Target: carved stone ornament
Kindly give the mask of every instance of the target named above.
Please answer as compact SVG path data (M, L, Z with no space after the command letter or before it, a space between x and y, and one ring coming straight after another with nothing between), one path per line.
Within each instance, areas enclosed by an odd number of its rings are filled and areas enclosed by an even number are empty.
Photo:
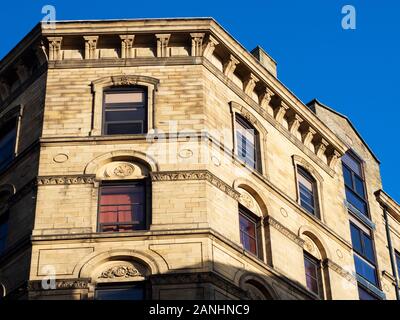
M117 265L119 266L114 266L101 273L100 277L99 278L107 279L118 278L128 278L142 276L142 275L137 269L132 266L126 265Z
M124 163L125 164L121 164L114 169L113 172L116 176L120 177L124 177L132 175L134 173L135 169L134 167L128 164Z

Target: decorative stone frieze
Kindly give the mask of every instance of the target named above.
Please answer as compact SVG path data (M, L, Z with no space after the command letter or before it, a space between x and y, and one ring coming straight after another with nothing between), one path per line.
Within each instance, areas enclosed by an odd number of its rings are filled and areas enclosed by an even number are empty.
M37 182L38 185L62 185L81 184L94 184L95 182L95 176L91 175L82 175L78 176L72 175L70 176L42 176L38 177Z
M329 259L325 259L323 262L323 265L334 271L347 280L355 285L357 284L357 281L355 277L349 272L344 269L339 265L333 261Z
M194 180L205 180L209 182L216 187L231 197L238 201L240 200L240 193L231 187L213 174L207 170L194 170L192 171L174 171L158 172L154 172L150 173L153 182L166 181L171 181Z
M263 221L264 225L268 225L274 228L291 240L303 248L305 241L299 237L296 233L293 232L276 220L270 216L267 216Z

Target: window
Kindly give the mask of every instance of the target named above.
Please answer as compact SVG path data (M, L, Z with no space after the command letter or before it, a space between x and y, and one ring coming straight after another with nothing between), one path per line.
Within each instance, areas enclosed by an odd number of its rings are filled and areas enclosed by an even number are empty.
M378 300L375 296L369 293L369 291L368 291L359 285L358 284L359 299L362 300Z
M238 157L243 161L250 167L260 171L261 169L259 158L259 135L257 130L243 118L236 114L235 118L236 124L237 153Z
M258 248L259 234L258 236L260 222L258 218L257 218L250 212L243 207L241 205L239 208L239 217L240 235L240 239L243 246L245 250L257 256L259 255Z
M107 135L126 134L142 134L147 132L147 93L145 89L141 87L134 87L136 88L124 89L113 89L104 93L103 134Z
M143 282L133 284L124 284L115 286L113 285L106 285L96 288L95 295L96 300L145 300L145 286Z
M304 256L305 273L306 279L306 285L309 290L319 296L322 297L322 281L320 263L318 260L305 253Z
M397 275L400 280L400 253L398 252L395 253L396 259L397 271Z
M366 195L363 176L363 172L362 168L361 161L354 156L348 152L342 158L343 168L343 172L345 184L346 199L349 204L352 211L356 210L365 216L368 216L368 212L366 199Z
M316 183L314 178L305 170L299 166L297 168L298 176L298 180L299 198L300 204L306 211L315 216L318 216L316 202Z
M116 184L114 183L104 183L100 190L99 213L99 221L98 226L99 232L125 232L135 230L143 230L147 228L146 213L146 184L144 180L142 181Z
M9 213L7 211L0 216L0 255L4 252L6 248L6 244L8 232L9 217Z
M0 130L0 170L6 168L9 163L11 163L15 156L16 133L16 123L17 125L16 118L6 123Z
M370 232L367 228L353 222L350 222L351 236L354 253L355 267L357 274L376 286L378 285L378 282L376 272L376 265L375 256L372 239L370 235Z

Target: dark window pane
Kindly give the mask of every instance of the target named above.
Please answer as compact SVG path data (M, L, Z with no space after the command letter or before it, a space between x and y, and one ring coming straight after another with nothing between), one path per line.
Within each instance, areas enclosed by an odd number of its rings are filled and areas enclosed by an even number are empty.
M364 184L363 179L362 181L359 177L355 176L355 190L359 196L365 199L365 195Z
M368 236L364 234L363 236L364 244L363 256L369 260L370 262L375 263L375 258L372 241Z
M138 184L115 186L103 186L101 189L99 208L99 223L101 232L122 232L134 230L140 230L145 229L146 225L145 212L145 188L144 183L136 183Z
M3 213L0 217L0 253L1 255L4 251L6 247L6 243L8 234L9 214L6 212L7 213Z
M0 170L4 168L12 161L14 157L16 137L16 124L13 120L3 128L0 132Z
M110 135L119 134L139 134L144 133L143 127L144 127L142 122L137 122L139 123L110 123L106 124L106 134Z
M320 278L318 262L311 258L306 255L304 257L305 272L306 280L306 285L308 289L318 295L320 294L320 282L319 284Z
M363 287L358 286L359 298L361 300L379 300L374 296L369 293L369 292L362 288Z
M362 172L361 165L360 161L348 153L346 153L342 158L342 162L347 165L350 169L351 170L357 174L358 176L362 177Z
M371 283L375 285L377 285L376 272L375 267L370 264L356 254L354 254L355 266L356 272L365 279Z
M143 109L138 109L140 110L124 110L106 111L105 119L107 122L111 122L118 121L126 122L131 120L142 121L144 118L145 113Z
M117 288L106 288L96 289L96 300L144 300L145 296L144 288L143 284L136 285Z
M351 224L350 226L351 230L351 236L353 249L357 251L358 253L362 254L363 250L362 247L361 232L355 225Z
M345 184L346 185L351 188L353 188L352 174L350 170L345 166L343 166L343 173Z
M258 251L257 246L257 223L248 217L247 215L240 212L239 216L240 236L241 242L245 250L249 251L255 255L257 255Z
M400 279L400 253L396 252L396 257L397 271L399 279Z
M357 196L355 193L348 188L346 186L346 199L350 205L360 212L362 214L366 216L367 216L367 206L365 202L358 197Z

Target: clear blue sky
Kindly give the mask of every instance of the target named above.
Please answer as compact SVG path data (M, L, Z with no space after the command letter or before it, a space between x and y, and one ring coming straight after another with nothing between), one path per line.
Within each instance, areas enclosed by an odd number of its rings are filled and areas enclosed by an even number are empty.
M381 161L382 176L385 190L400 202L399 137L400 104L399 100L400 76L400 2L395 0L350 0L346 1L334 0L271 0L223 1L219 0L183 1L164 0L140 1L99 1L50 1L2 1L0 15L0 57L2 57L42 18L41 9L43 5L50 4L56 6L57 20L162 17L213 17L230 33L249 50L258 44L265 48L278 63L278 77L305 103L315 97L350 118ZM357 29L344 31L341 27L341 8L348 3L356 7L357 13Z

